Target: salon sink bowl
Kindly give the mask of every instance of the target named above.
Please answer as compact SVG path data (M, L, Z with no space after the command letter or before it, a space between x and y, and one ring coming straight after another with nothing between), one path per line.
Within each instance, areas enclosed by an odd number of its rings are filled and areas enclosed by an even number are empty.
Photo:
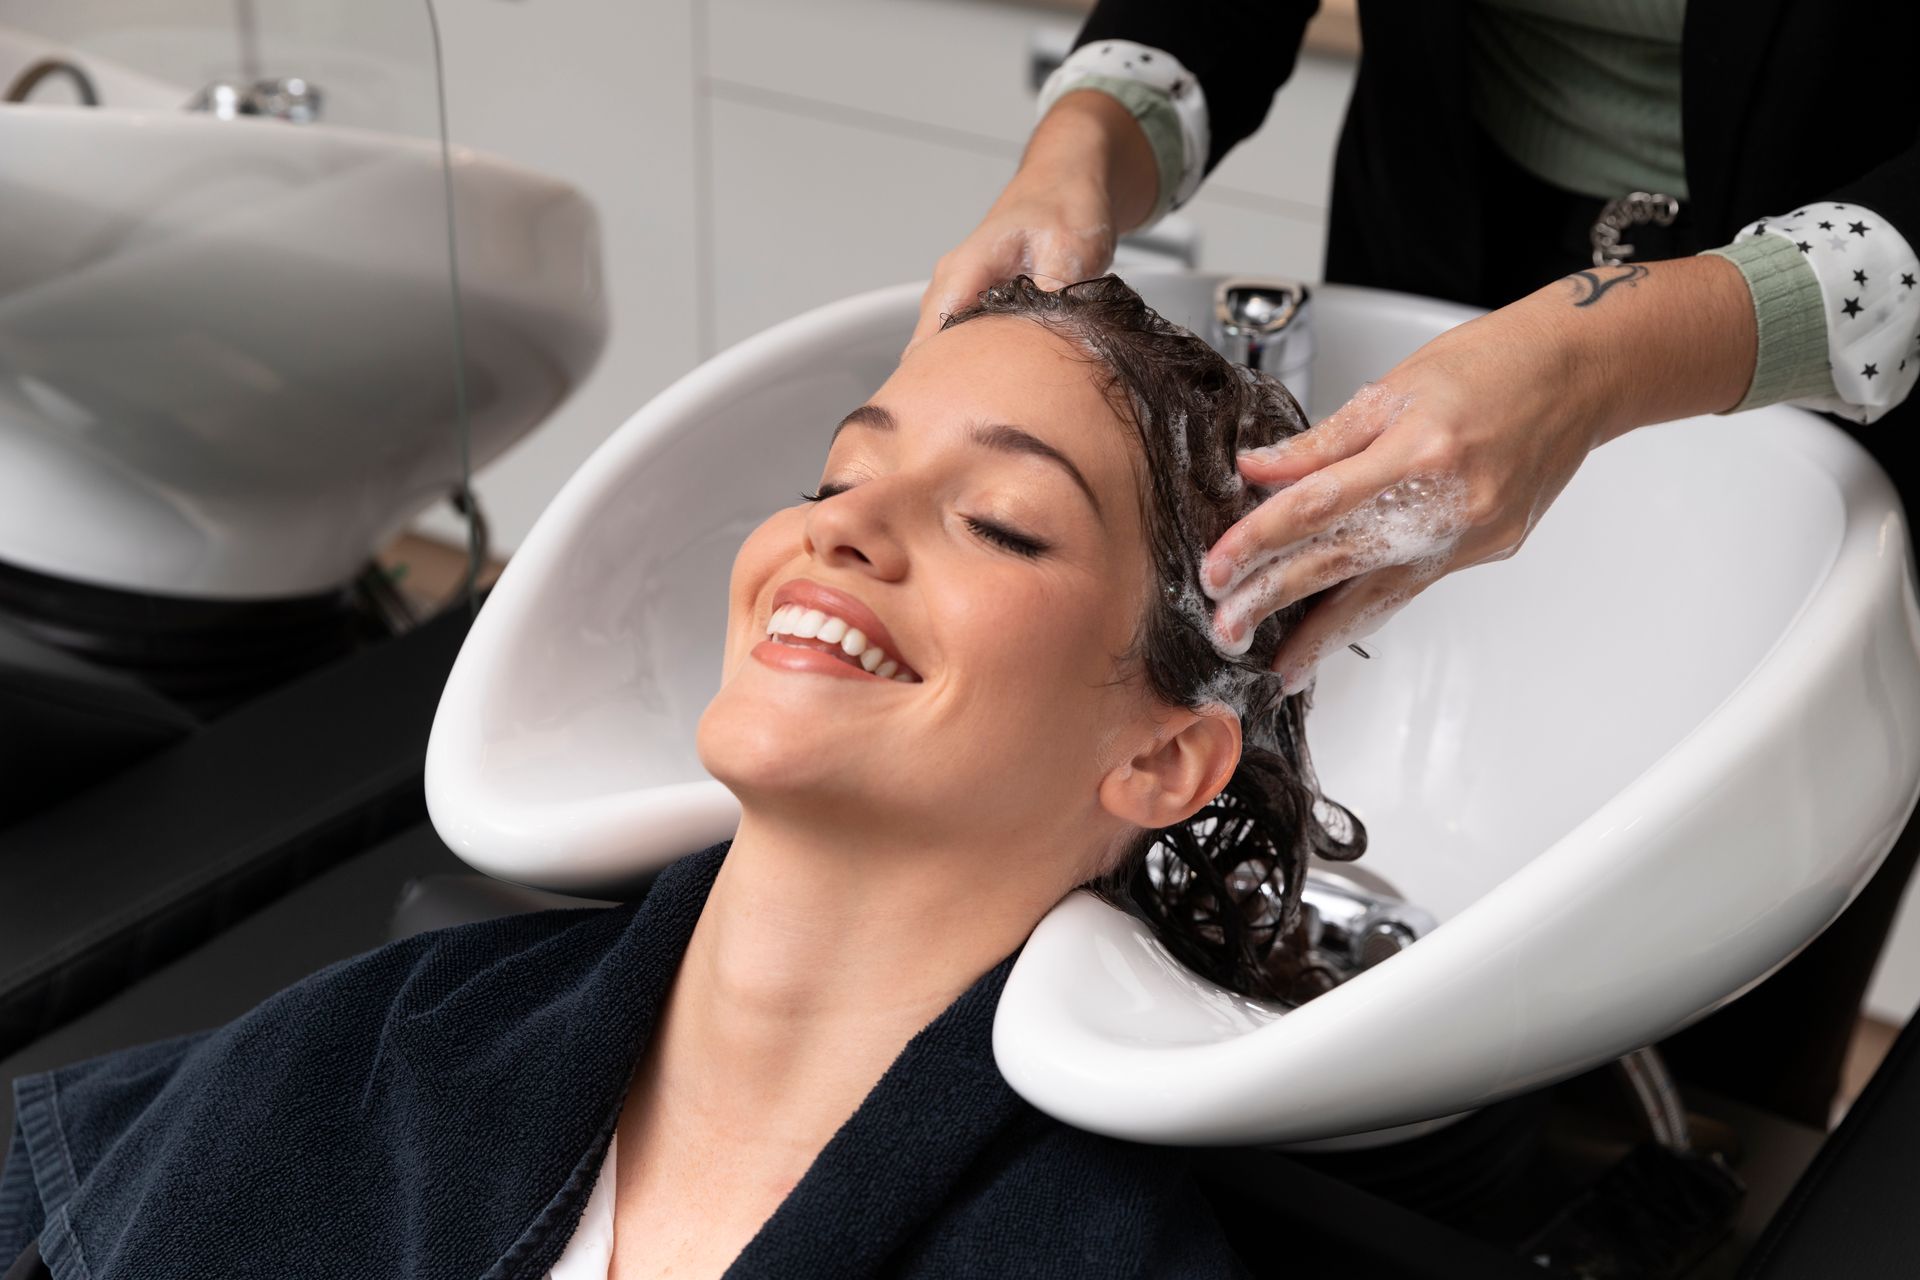
M1136 1140L1190 1143L1295 1143L1406 1131L1566 1077L1658 1039L1730 1000L1784 962L1832 921L1884 857L1920 789L1920 627L1906 521L1888 480L1860 447L1821 418L1784 407L1639 431L1598 449L1517 556L1443 579L1369 640L1370 660L1343 652L1322 664L1309 738L1323 784L1369 826L1368 865L1440 922L1409 948L1291 1013L1228 995L1175 965L1133 919L1085 894L1071 895L1042 922L1016 964L998 1012L995 1052L1011 1084L1041 1109L1086 1128ZM918 285L853 298L789 321L707 362L642 409L572 478L513 559L467 640L443 695L427 758L427 797L436 826L458 854L484 873L549 890L613 897L653 866L732 832L732 798L699 769L692 728L717 683L728 565L745 532L817 475L829 425L886 377L914 321ZM1472 311L1393 293L1327 286L1316 293L1315 415ZM1199 323L1217 278L1177 275L1133 279L1172 318Z
M225 121L171 107L0 106L0 449L0 562L67 579L154 594L225 599L284 597L330 590L353 578L387 536L455 486L462 463L441 149L429 140L251 117ZM594 209L573 186L458 147L453 154L471 463L481 465L544 420L595 363L607 333Z

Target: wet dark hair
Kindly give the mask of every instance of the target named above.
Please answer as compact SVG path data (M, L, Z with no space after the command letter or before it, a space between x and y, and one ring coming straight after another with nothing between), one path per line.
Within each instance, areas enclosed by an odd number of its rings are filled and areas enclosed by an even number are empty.
M1221 701L1240 714L1242 755L1228 786L1182 825L1142 832L1119 865L1093 886L1105 896L1137 911L1172 954L1197 973L1248 996L1299 1002L1325 988L1327 976L1308 965L1299 898L1310 856L1346 861L1363 853L1367 835L1355 816L1319 794L1303 733L1309 695L1282 696L1279 676L1268 669L1280 643L1311 602L1299 602L1262 621L1246 654L1231 658L1215 648L1197 574L1206 550L1261 499L1236 473L1236 452L1277 442L1308 426L1297 401L1277 379L1230 362L1194 334L1162 318L1117 276L1110 275L1048 291L1023 274L981 292L978 302L947 317L942 329L987 316L1013 316L1036 322L1080 348L1106 374L1108 399L1136 431L1146 460L1141 510L1155 585L1127 660L1138 661L1153 693L1163 702L1193 710Z

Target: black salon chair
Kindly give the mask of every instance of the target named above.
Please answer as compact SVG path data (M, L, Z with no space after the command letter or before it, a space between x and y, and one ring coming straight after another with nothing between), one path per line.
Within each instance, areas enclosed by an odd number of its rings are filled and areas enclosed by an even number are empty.
M410 632L319 669L171 742L162 742L170 721L150 703L108 698L100 683L62 685L90 715L113 706L125 750L146 753L111 776L0 830L0 1063L323 873L426 821L423 787L425 746L439 694L471 619L460 607ZM382 894L382 928L393 897ZM435 839L431 846L458 867Z
M201 723L194 715L131 677L75 658L0 619L0 829L44 809L189 736Z

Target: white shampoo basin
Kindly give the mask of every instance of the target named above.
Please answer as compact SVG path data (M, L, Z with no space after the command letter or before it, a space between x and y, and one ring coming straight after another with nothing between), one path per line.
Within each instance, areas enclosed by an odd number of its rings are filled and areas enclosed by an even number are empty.
M1039 926L1015 967L997 1016L996 1055L1010 1083L1037 1106L1074 1125L1136 1140L1199 1143L1295 1142L1364 1133L1449 1115L1549 1083L1658 1039L1740 994L1818 935L1873 873L1913 806L1920 779L1920 630L1907 528L1891 483L1853 440L1816 416L1781 408L1638 431L1595 452L1517 557L1442 580L1369 640L1371 661L1343 652L1323 665L1308 737L1324 787L1366 821L1373 842L1364 862L1441 922L1415 946L1286 1014L1218 991L1179 968L1133 919L1083 893L1070 896ZM427 798L436 827L466 862L501 879L563 892L614 896L659 864L732 833L732 798L699 769L692 731L717 684L728 565L753 524L817 479L830 426L886 378L912 326L920 287L902 286L843 301L780 325L697 368L638 413L569 481L512 560L457 658L428 747ZM1328 286L1315 292L1314 416L1472 311L1403 295ZM1133 281L1170 318L1198 324L1218 276L1136 276Z
M357 575L383 540L458 484L461 468L443 160L436 143L366 130L148 108L0 105L0 562L90 584L175 596L250 600L331 591ZM474 151L452 150L465 342L465 406L473 466L482 465L544 420L594 366L607 333L596 215L582 193L563 182Z

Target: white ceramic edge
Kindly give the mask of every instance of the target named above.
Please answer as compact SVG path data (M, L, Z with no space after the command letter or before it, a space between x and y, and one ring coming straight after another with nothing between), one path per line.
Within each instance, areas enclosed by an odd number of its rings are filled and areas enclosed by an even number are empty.
M426 802L436 829L457 856L491 877L559 892L605 887L610 867L619 875L661 865L730 836L738 824L738 803L713 780L627 791L572 803L543 802L531 809L487 788L483 757L482 709L494 703L485 687L511 678L511 654L517 635L507 620L520 611L493 608L551 576L574 543L581 523L683 428L685 406L703 404L736 386L743 366L758 369L781 354L809 362L817 359L816 330L837 332L859 323L895 324L902 308L917 299L925 285L911 282L856 295L773 326L704 362L659 393L604 441L561 488L507 564L454 662L430 733L425 770Z
M1862 447L1811 415L1792 441L1832 473L1851 501L1835 565L1770 652L1714 712L1656 764L1540 856L1418 944L1419 964L1391 960L1261 1029L1210 1043L1166 1046L1103 1035L1063 1004L1065 976L1084 964L1092 913L1121 914L1083 892L1069 896L1035 931L1012 973L995 1020L995 1056L1011 1085L1041 1110L1079 1127L1131 1140L1184 1143L1296 1142L1379 1129L1479 1106L1573 1075L1679 1028L1753 985L1833 920L1876 868L1913 806L1920 769L1920 611L1915 608L1907 533L1893 487ZM1818 840L1858 851L1839 863L1795 852ZM1871 781L1902 780L1899 802L1871 804ZM1790 798L1820 796L1818 831ZM1799 881L1766 884L1750 871L1774 865ZM1776 731L1780 715L1806 727L1799 735ZM1508 1055L1487 1055L1487 1039L1511 1045Z

